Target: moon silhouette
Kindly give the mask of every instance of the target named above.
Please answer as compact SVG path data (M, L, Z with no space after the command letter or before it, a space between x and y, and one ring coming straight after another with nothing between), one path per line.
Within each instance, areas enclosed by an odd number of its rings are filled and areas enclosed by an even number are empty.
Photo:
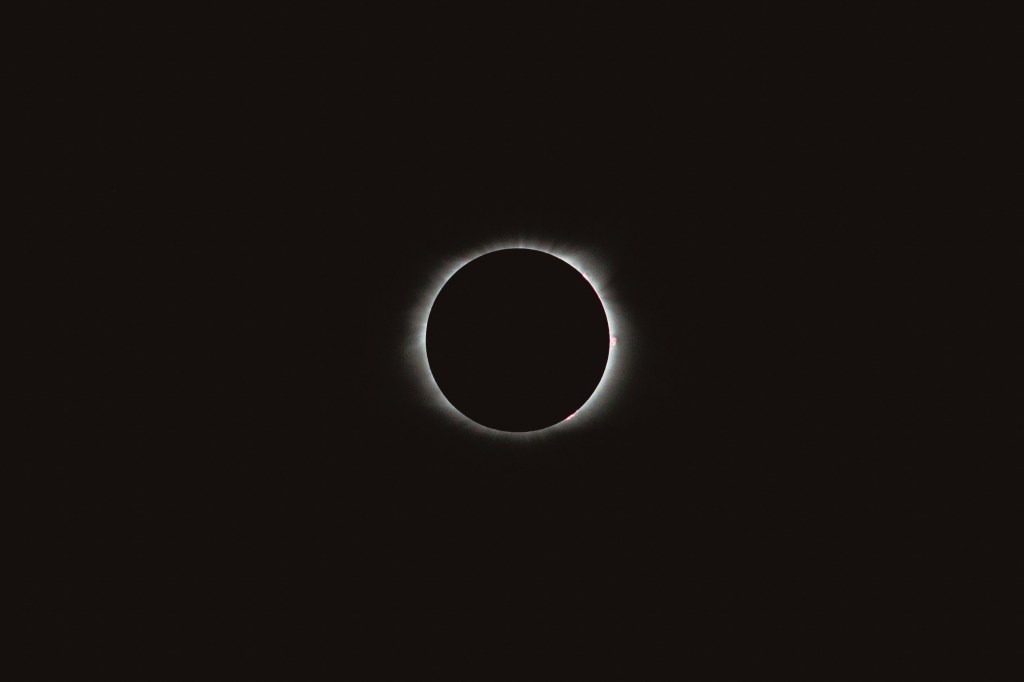
M426 330L426 350L430 371L442 394L457 410L476 423L499 431L522 432L544 429L571 417L594 394L608 363L610 341L609 322L602 303L593 286L577 269L554 255L533 249L515 248L490 252L465 264L443 285L430 310Z

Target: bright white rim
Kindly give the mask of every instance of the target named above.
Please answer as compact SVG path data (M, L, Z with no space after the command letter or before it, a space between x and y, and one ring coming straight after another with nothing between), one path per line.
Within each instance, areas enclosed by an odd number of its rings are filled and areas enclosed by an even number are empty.
M411 373L416 381L421 400L429 409L444 416L463 431L481 436L516 441L528 441L550 437L584 428L606 414L616 390L623 382L630 344L629 332L616 298L609 269L591 254L584 250L520 239L488 244L439 263L434 275L410 315L412 322L406 349L406 358ZM484 426L468 418L450 403L437 386L429 367L426 351L426 328L431 308L441 289L454 274L472 260L489 253L510 248L532 249L552 255L571 265L591 283L604 307L610 330L608 362L598 386L584 405L568 418L547 428L528 432L507 432Z

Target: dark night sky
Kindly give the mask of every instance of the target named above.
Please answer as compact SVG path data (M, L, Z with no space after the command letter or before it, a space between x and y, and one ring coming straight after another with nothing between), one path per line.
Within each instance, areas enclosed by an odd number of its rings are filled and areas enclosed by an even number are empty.
M528 14L516 2L443 9L387 3L132 9L48 2L23 28L27 41L10 66L21 136L32 152L21 168L23 241L36 380L28 397L46 422L23 459L21 516L29 577L17 586L28 607L20 629L33 678L220 679L752 679L999 679L1010 607L1003 593L1006 540L988 520L1003 515L1002 470L977 437L996 416L970 421L962 408L964 381L981 404L993 397L988 383L956 364L968 347L959 330L991 331L992 303L970 298L945 255L961 250L936 225L968 203L940 191L936 170L977 153L986 136L957 139L942 116L955 88L983 89L941 37L951 19L968 39L981 26L919 5L894 14L885 4L702 9L570 3ZM453 258L517 236L571 247L600 259L629 329L618 343L631 357L601 419L537 442L501 441L467 433L432 410L404 358L411 318L438 270Z

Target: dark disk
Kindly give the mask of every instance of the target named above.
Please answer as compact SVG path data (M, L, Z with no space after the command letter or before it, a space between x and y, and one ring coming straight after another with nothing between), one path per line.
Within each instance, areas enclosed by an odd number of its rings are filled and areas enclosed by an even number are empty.
M600 382L608 360L610 340L607 316L596 291L580 272L556 256L530 249L508 249L492 252L470 261L453 275L438 294L429 314L426 332L426 349L430 370L442 393L456 409L476 423L498 430L518 432L547 428L571 416L588 400Z

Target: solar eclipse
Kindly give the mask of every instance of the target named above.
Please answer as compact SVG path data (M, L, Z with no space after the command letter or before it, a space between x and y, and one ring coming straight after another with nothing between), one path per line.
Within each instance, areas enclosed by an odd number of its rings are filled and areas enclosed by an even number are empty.
M618 351L614 325L615 319L592 278L566 259L547 251L518 245L486 251L460 261L443 279L423 307L421 324L417 325L417 352L424 389L431 394L432 404L474 431L511 437L532 436L575 418L578 412L592 415L594 403L607 392L602 390L614 368Z

